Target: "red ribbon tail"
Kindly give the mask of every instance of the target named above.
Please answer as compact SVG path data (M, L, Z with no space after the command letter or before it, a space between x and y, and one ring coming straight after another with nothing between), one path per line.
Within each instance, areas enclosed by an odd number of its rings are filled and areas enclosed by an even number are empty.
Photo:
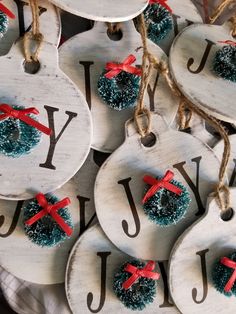
M148 190L143 199L142 202L144 205L157 191L161 188L161 184L156 183L158 184L154 185Z
M135 56L131 54L131 55L128 56L123 62L124 65L130 65L136 61L136 57Z
M111 79L118 75L122 70L111 70L104 75L104 76L109 79Z
M135 282L139 277L137 274L133 274L132 276L125 281L122 285L122 287L126 290L128 290Z
M38 213L29 219L24 223L29 226L30 226L46 215L48 214L47 211L45 211L44 209L42 210Z
M14 19L15 19L15 15L4 5L1 3L0 4L0 11L1 11L6 14L9 18Z
M21 120L27 124L28 124L42 132L46 134L46 135L50 135L52 134L52 130L49 128L43 125L37 121L33 119L28 116L23 114L24 115L20 115L19 118Z
M53 204L53 210L57 211L58 210L67 206L71 203L70 199L67 197L65 198L64 199L57 202L58 203Z
M55 211L51 211L50 215L53 217L53 218L58 224L61 228L67 235L68 236L72 236L70 235L74 232L73 231L70 227L70 226L66 224L62 217L57 213Z

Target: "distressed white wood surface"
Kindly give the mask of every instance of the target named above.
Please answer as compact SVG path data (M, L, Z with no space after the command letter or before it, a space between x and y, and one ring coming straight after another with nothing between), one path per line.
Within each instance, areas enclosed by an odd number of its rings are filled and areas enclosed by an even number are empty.
M7 32L4 36L0 41L0 56L7 54L13 44L19 37L23 36L24 32L28 30L31 26L32 20L32 14L27 0L23 1L19 0L3 0L2 3L14 13L16 17L15 19L9 19L9 27ZM40 30L44 36L44 40L57 46L58 46L60 40L61 28L60 15L56 7L46 0L40 0L38 1L40 12Z
M15 276L24 280L40 284L52 284L64 282L66 265L69 253L75 241L88 225L92 225L96 220L93 194L94 190L94 183L97 172L99 168L95 163L93 157L93 151L91 151L85 163L75 176L60 189L52 193L60 199L62 199L68 196L71 201L71 205L67 206L71 214L74 225L74 230L71 238L65 241L56 247L50 248L42 248L32 243L25 234L23 222L23 211L21 211L22 203L24 207L27 204L20 201L19 203L12 201L0 200L0 265Z
M63 72L57 66L57 48L51 44L44 42L39 59L41 66L39 72L33 75L24 72L24 57L22 53L22 43L20 40L12 49L9 54L0 58L0 67L5 76L0 76L0 103L7 103L11 105L22 105L25 107L35 107L40 111L39 120L44 125L49 126L48 115L49 110L55 110L50 118L51 124L53 117L55 129L54 133L57 138L64 126L68 123L55 146L55 150L51 162L45 164L50 148L50 137L42 133L42 139L39 145L29 154L16 159L0 155L1 172L0 181L0 198L20 200L31 198L38 192L46 193L53 191L61 186L65 183L77 172L84 162L89 152L92 134L92 126L90 113L87 104L83 95ZM56 169L51 169L53 165Z
M168 4L171 8L173 12L172 14L173 18L174 26L172 30L165 39L164 39L160 41L158 46L160 47L168 54L171 46L174 39L181 30L193 23L202 23L202 18L199 12L196 7L191 0L168 0Z
M227 168L227 172L229 180L229 185L232 186L236 186L235 180L236 178L236 134L234 134L229 136L229 139L231 147L230 157L229 162ZM224 143L222 139L220 142L215 145L213 149L218 158L222 158L222 156L224 148Z
M236 84L219 77L212 71L214 57L216 52L224 46L217 41L226 40L233 40L233 38L230 34L230 24L226 24L222 26L212 25L206 25L196 24L184 29L176 38L171 48L169 62L172 75L178 86L186 97L196 105L199 106L213 116L224 121L231 122L236 122L236 111L234 98L236 91ZM207 57L206 62L202 70L198 73L189 72L198 70L203 58L204 52ZM212 43L209 54L206 51L209 41ZM188 70L187 64L192 61L192 63Z
M235 297L228 298L218 292L213 286L211 275L212 265L215 260L236 250L236 235L235 230L236 218L235 214L230 221L223 221L220 216L220 210L215 199L211 199L208 206L208 213L183 233L177 241L172 253L169 266L169 286L171 294L176 305L183 314L196 314L205 313L209 314L222 313L227 314L234 313L236 309ZM231 189L231 199L232 207L235 211L236 205L236 188ZM206 268L205 283L203 286L202 269ZM201 254L202 256L202 266L201 263ZM205 300L203 297L205 292Z
M119 300L114 293L112 287L113 281L113 277L117 269L125 262L130 260L130 257L117 249L108 239L103 232L100 226L96 225L88 230L86 232L76 243L70 255L67 266L66 277L66 291L69 304L73 314L88 313L88 314L92 312L108 314L113 313L140 313L140 311L133 311L126 308ZM179 313L177 309L168 300L164 298L164 289L163 278L158 279L157 294L154 302L146 307L141 313L155 313L172 314ZM105 295L105 299L103 304L101 304L100 296L101 292L101 273L104 278L105 273L101 271L101 254L107 252L106 264L106 276L104 281ZM88 301L91 297L88 298L89 293L93 295L92 299L92 303L88 305ZM160 269L157 263L156 269L160 274ZM100 306L100 310L97 310Z
M61 69L72 79L84 94L87 94L87 100L90 104L94 127L92 147L98 150L106 152L110 152L114 150L124 142L124 125L126 121L133 116L133 109L126 109L119 112L107 106L100 97L97 90L97 82L107 62L111 61L118 62L122 62L129 54L133 54L137 57L136 65L141 65L142 61L142 49L137 49L142 46L140 35L136 30L132 21L121 24L123 36L121 40L117 41L111 40L107 34L107 28L105 23L96 23L93 29L87 32L74 36L63 44L59 51L59 61ZM178 107L178 100L171 93L163 77L157 77L157 71L154 70L145 99L145 104L152 110L158 111L165 119L169 125L175 118ZM163 60L168 60L162 50L150 41L147 42L150 50L154 55ZM87 68L87 83L85 72L84 62L90 62ZM89 94L91 98L91 103L88 97ZM89 81L92 86L89 88Z
M140 137L137 133L132 122L128 122L126 126L126 139L123 145L118 148L107 160L100 169L96 179L95 190L95 203L97 215L100 223L103 229L111 241L121 250L130 255L138 258L162 260L168 259L170 251L177 237L194 221L198 218L196 215L200 209L203 213L206 199L209 193L213 191L214 187L218 180L219 162L211 149L198 139L186 133L175 131L167 127L161 118L153 114L152 117L152 131L157 137L156 143L152 148L144 147L140 142ZM145 185L142 179L144 175L148 174L153 176L164 175L167 169L172 170L175 175L175 179L181 182L188 188L192 200L185 218L175 225L167 227L161 227L151 222L145 214L143 210L141 201L143 196ZM187 182L187 175L196 187L197 181L199 175L199 193L202 204L197 205L195 197ZM127 197L124 185L131 196ZM184 178L180 172L187 173ZM125 180L126 183L121 183L120 180ZM180 171L176 168L179 167Z
M192 135L198 138L203 142L208 145L212 148L215 146L218 141L218 139L206 129L206 124L204 120L197 115L193 113L192 117L190 122L191 134Z
M121 22L132 19L138 15L141 14L148 4L148 0L131 0L127 1L125 0L121 0L118 2L114 0L99 0L101 1L93 0L82 1L74 0L49 0L53 3L60 8L73 14L78 15L85 18L97 21L114 22Z

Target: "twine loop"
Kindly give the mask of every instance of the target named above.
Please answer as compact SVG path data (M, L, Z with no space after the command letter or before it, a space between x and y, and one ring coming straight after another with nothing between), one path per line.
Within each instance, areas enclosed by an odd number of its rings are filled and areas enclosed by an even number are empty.
M118 32L122 29L121 28L122 23L118 22L120 23L114 23L106 22L106 26L107 24L109 34L113 34Z
M40 50L42 46L44 37L42 33L40 33L39 26L39 13L38 0L29 0L32 16L32 31L25 33L23 40L23 47L25 56L25 60L28 62L32 62L33 61L37 62L39 56ZM34 47L32 49L32 42L34 43Z
M222 2L218 5L213 14L209 19L210 20L210 24L213 24L221 15L227 7L231 4L235 2L236 4L236 0L222 0ZM234 34L235 32L235 27L234 29Z

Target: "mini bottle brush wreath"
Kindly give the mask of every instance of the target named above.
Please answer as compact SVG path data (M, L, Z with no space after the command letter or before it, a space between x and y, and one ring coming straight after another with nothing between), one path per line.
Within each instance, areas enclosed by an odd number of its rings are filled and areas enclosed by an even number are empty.
M98 81L98 91L100 96L106 104L107 104L112 108L119 111L126 108L131 107L134 105L137 99L139 91L139 86L140 80L141 70L131 65L131 64L135 62L136 60L135 56L129 55L124 61L123 63L118 64L110 62L106 64L105 70L100 77Z
M9 21L8 17L12 19L16 18L15 17L15 15L1 3L0 4L0 39L4 36L7 31L9 25Z
M148 7L145 9L144 13L144 17L147 27L147 32L148 38L154 42L156 44L157 44L168 35L168 34L173 28L172 10L171 9L166 3L167 0L150 0L149 3Z
M218 291L228 297L231 297L232 295L236 296L236 252L232 252L228 257L223 257L219 259L214 263L212 271L212 276L213 284L217 291Z
M189 206L190 200L190 195L186 187L179 182L173 179L174 173L168 170L163 178L156 179L150 176L144 176L143 181L150 186L146 189L145 195L143 199L143 205L144 211L151 221L161 226L166 226L170 225L175 224L182 219L186 212Z
M236 42L231 41L227 40L229 41L219 41L220 43L224 43L228 44L221 49L217 51L215 57L213 61L213 69L216 74L220 77L226 80L232 81L232 82L236 83Z
M28 204L24 209L24 215L25 231L30 240L34 243L40 246L45 247L52 247L58 244L66 239L71 236L72 232L73 225L71 216L65 206L70 204L69 198L66 198L60 201L55 196L51 195L44 196L44 194L40 193L37 194L35 199L28 203Z
M155 269L155 262L151 261L146 264L142 262L137 260L133 260L122 265L117 272L114 277L113 284L113 289L115 293L122 303L128 308L132 310L137 310L141 311L145 308L147 304L152 304L156 295L156 280L159 280L160 274L152 271Z
M41 131L48 135L51 135L51 130L43 125L36 121L32 114L39 114L38 110L35 108L30 108L26 109L21 106L10 106L6 104L0 104L0 153L1 153L9 157L17 158L23 155L30 153L33 148L40 142L41 136Z

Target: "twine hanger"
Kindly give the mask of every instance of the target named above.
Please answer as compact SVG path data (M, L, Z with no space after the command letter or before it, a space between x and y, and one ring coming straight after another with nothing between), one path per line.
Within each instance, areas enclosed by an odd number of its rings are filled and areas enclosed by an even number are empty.
M25 59L27 62L38 61L38 57L41 49L44 37L42 33L40 33L39 14L38 0L29 0L32 16L32 31L25 33L23 40L23 47L24 51ZM36 44L35 50L31 49L31 40L33 40Z

